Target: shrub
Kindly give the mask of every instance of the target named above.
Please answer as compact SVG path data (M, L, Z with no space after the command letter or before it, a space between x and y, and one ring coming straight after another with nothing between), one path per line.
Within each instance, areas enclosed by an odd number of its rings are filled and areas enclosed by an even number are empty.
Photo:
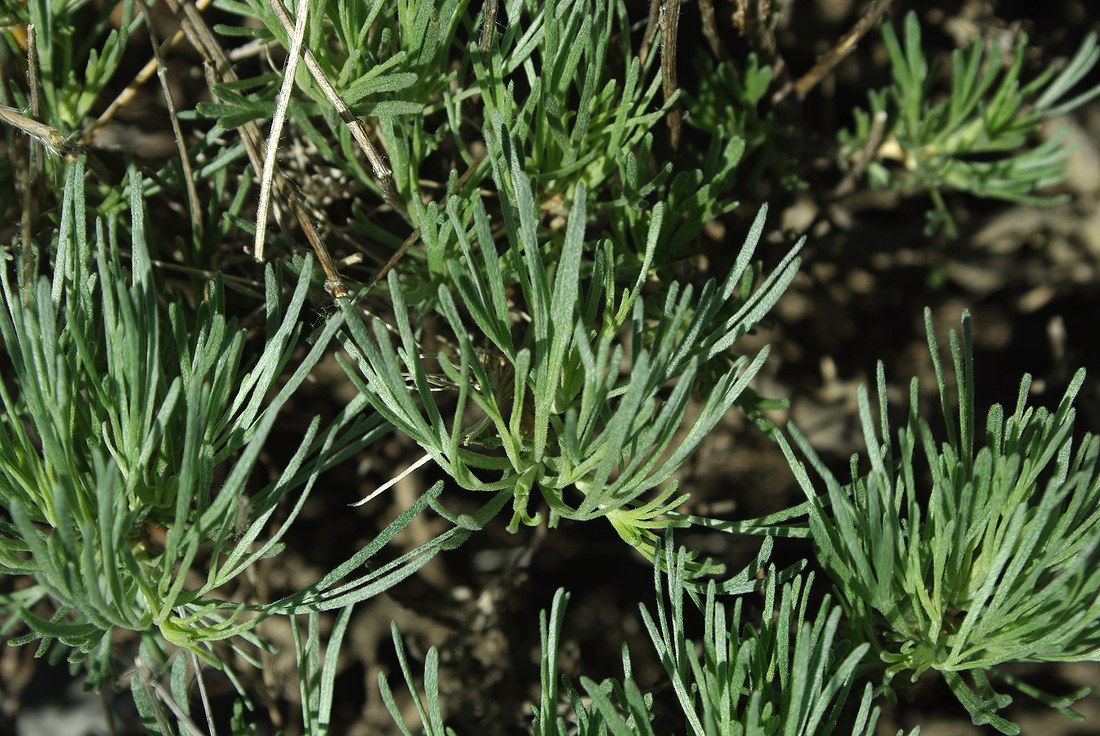
M653 565L656 609L640 604L651 653L623 646L623 678L569 678L558 667L568 593L560 589L541 621L541 687L529 724L534 733L872 734L883 707L926 671L939 672L974 722L1017 734L997 680L1069 715L1074 698L1040 692L1005 664L1096 660L1100 499L1096 436L1077 428L1073 403L1085 380L1079 371L1054 411L1028 406L1027 376L1012 414L994 405L980 432L970 317L950 339L955 388L941 361L929 311L925 319L944 424L925 419L914 378L905 419L892 437L881 363L876 422L865 388L857 401L867 448L843 483L795 424L776 420L786 402L757 394L771 349L754 335L798 275L805 239L767 231L765 197L811 196L821 212L861 184L926 199L928 240L959 234L945 192L1033 205L1060 202L1069 150L1061 133L1039 143L1042 125L1100 94L1083 83L1100 57L1092 35L1063 67L1030 74L1028 40L955 49L942 92L916 14L905 16L902 38L882 22L890 83L852 113L851 129L801 133L807 95L882 17L886 3L873 2L816 67L794 81L775 43L784 3L738 6L723 42L712 2L652 4L647 17L622 0L406 0L357 3L216 0L222 24L209 27L204 3L166 2L181 28L162 40L157 7L32 1L3 4L4 65L14 68L0 113L8 128L0 198L9 226L1 256L0 631L12 646L36 645L35 657L66 658L92 689L128 688L149 733L201 732L190 710L197 700L215 730L202 672L217 669L236 689L233 733L256 733L260 723L254 674L274 647L265 625L288 622L304 732L337 732L339 654L357 605L391 592L441 554L502 525L507 532L607 521L619 539ZM339 563L274 591L250 588L277 555L291 556L319 484L382 457L394 436L420 448L422 457L372 490L365 504L430 462L437 481L355 540L325 534ZM738 416L783 453L806 500L762 518L730 520L701 512L683 469L727 417ZM157 71L177 153L154 164L98 148L97 139ZM425 733L450 733L439 648L429 648L423 666L424 695L397 624L390 624L398 664ZM185 93L167 64L182 39L205 61L206 91ZM316 406L309 388L333 354L343 370L332 398ZM724 531L756 549L733 573L727 549L698 540ZM778 566L770 556L793 537L811 541L813 558ZM379 694L400 732L412 733L388 677L378 675ZM155 50L126 91L127 54L147 39ZM634 660L650 656L664 672L654 687L635 676ZM830 186L807 142L825 147Z

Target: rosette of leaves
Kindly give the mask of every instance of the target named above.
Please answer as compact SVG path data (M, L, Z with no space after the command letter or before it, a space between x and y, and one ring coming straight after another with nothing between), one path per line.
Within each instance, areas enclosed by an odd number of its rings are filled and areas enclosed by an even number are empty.
M871 186L903 192L927 190L933 201L925 230L930 233L942 227L955 234L955 226L941 192L949 188L982 197L1034 204L1054 203L1058 197L1039 191L1063 181L1066 161L1071 152L1059 133L1038 145L1028 145L1044 122L1072 110L1100 94L1100 84L1071 96L1071 92L1095 66L1100 57L1095 35L1089 35L1070 61L1060 70L1051 65L1027 84L1020 80L1028 53L1028 39L1022 33L1009 54L1011 63L1004 67L1001 60L1006 51L995 41L987 53L980 38L952 54L949 93L941 100L934 96L935 79L921 47L921 29L914 11L906 15L903 44L888 23L883 26L883 36L890 61L893 86L870 93L870 112L856 109L854 132L840 131L840 140L854 156L871 147L873 153L866 172ZM886 113L886 126L876 132L874 118Z
M982 426L976 422L970 322L964 314L962 344L952 330L951 349L958 389L957 415L934 338L930 312L925 316L945 424L936 430L917 414L917 382L911 384L908 419L891 441L882 366L878 377L879 423L873 419L866 390L860 389L859 404L871 470L859 473L859 459L852 457L852 481L842 484L832 475L793 426L791 434L825 484L819 491L784 439L782 445L809 500L809 525L818 560L834 581L836 594L860 640L870 641L889 678L904 672L915 678L929 669L939 670L976 724L988 723L1004 733L1019 734L1019 727L997 714L1012 698L994 690L989 678L999 679L1074 717L1068 707L1081 693L1061 699L1038 692L997 667L1005 663L1093 660L1100 658L1100 481L1097 471L1100 437L1085 432L1075 446L1072 403L1085 377L1079 371L1054 411L1026 406L1031 379L1024 377L1013 413L994 405Z
M743 619L743 598L736 599L731 615L718 600L716 581L709 581L702 607L704 630L699 646L687 638L685 620L693 611L685 608L685 590L690 592L686 572L687 553L665 545L665 576L660 566L655 566L656 610L654 616L642 605L642 619L669 678L684 720L683 732L693 734L824 735L834 732L869 644L852 645L842 639L841 610L826 595L814 612L809 595L814 576L792 578L779 587L780 574L773 567L768 570L763 610L756 625ZM867 735L874 734L879 712L871 707L872 687L866 684L850 733Z
M484 106L483 125L488 129L498 116L508 125L512 138L522 143L546 206L564 207L559 200L574 193L576 183L584 183L587 193L598 193L617 170L620 152L634 150L648 131L660 120L676 98L655 104L662 81L654 53L643 64L631 47L628 14L623 0L554 0L542 4L510 0L504 6L507 21L487 58L474 57L474 66ZM531 16L527 24L520 21L525 14ZM612 71L621 68L619 77Z
M227 662L214 646L225 640L249 661L260 642L250 631L266 616L341 607L369 597L411 574L441 549L461 542L477 524L476 514L412 551L365 573L360 567L439 495L435 486L366 546L316 583L280 601L251 603L226 600L226 588L259 561L276 554L321 472L367 446L386 431L363 399L351 403L327 427L314 417L277 477L256 484L254 468L286 401L302 385L342 322L334 315L299 363L290 363L302 329L300 317L311 284L312 260L304 260L294 290L284 295L274 268L266 268L266 340L254 350L245 341L249 330L227 315L219 278L206 284L206 299L194 309L175 297L165 311L146 239L142 180L131 174L129 222L113 216L87 235L83 167L79 160L68 167L60 225L39 253L51 255L52 280L27 276L22 258L0 253L0 338L9 368L0 384L0 509L11 521L0 524L0 574L21 577L28 583L0 594L0 632L14 645L38 642L39 652L87 662L93 686L112 671L112 634L120 629L141 632L148 652L141 659L157 666L174 647L184 647L220 669ZM117 240L124 227L132 233L125 248ZM279 507L286 511L276 526L271 519Z
M729 275L720 283L708 280L697 296L691 285L670 284L660 300L660 319L648 319L642 292L662 230L662 204L655 205L644 262L629 286L618 293L615 250L609 239L587 244L584 187L580 184L563 232L542 232L530 181L504 130L488 140L502 210L506 251L498 253L492 225L479 197L449 199L446 208L450 236L457 239L462 256L447 261L455 291L440 287L434 318L447 326L455 349L437 355L438 372L452 390L441 397L438 380L430 373L394 272L389 277L398 345L379 319L370 331L349 304L343 304L349 333L344 341L353 362L344 369L380 414L414 441L464 489L509 494L514 501L510 528L541 522L543 514L529 507L536 492L549 508L549 521L607 518L624 540L651 556L656 532L671 522L661 516L685 500L672 477L722 415L735 404L749 402L747 387L768 353L735 359L706 386L697 385L703 366L712 364L767 313L797 270L796 246L765 280L750 262L763 228L765 211L759 213ZM692 420L686 416L692 388L705 398ZM466 415L472 404L482 416L472 423ZM561 252L556 262L548 262L546 252ZM431 207L424 209L441 220L443 214ZM425 227L425 233L440 233L441 227Z
M419 197L418 167L449 133L452 121L445 115L431 124L425 119L445 108L449 85L462 75L450 66L458 32L471 24L466 12L467 0L426 0L422 2L323 3L310 10L303 44L316 68L348 108L349 115L377 119L380 137L388 155L397 191L405 200ZM305 136L314 144L327 167L335 165L351 173L366 188L377 191L377 181L360 160L361 154L340 112L331 105L311 69L302 68L294 82L306 99L292 100L288 111ZM215 102L199 103L198 112L217 119L226 129L274 115L276 97L281 81L278 74L267 73L214 87ZM270 2L263 0L227 0L224 9L242 17L260 21L260 25L218 25L215 30L227 36L247 37L260 44L278 43L289 50L290 35ZM301 11L296 6L283 10L287 16Z
M670 683L677 707L658 708L656 691L644 693L632 677L631 650L623 646L623 679L607 678L598 682L582 674L576 682L558 669L559 650L569 593L558 589L550 610L540 614L540 696L535 706L529 733L539 736L618 734L646 736L670 732L705 736L713 734L824 736L835 732L867 645L851 646L841 639L841 611L826 598L814 613L810 600L811 579L795 578L778 588L779 575L772 569L768 576L763 614L757 626L742 618L742 599L737 599L731 616L718 601L715 584L709 585L703 605L704 634L698 647L684 634L697 610L685 603L685 593L693 588L687 577L691 554L668 547L663 552L662 564L655 565L656 616L641 606L644 623L669 680L657 685L667 696ZM393 627L393 638L402 673L426 734L450 735L440 695L437 648L429 649L424 664L424 692L422 697L398 631ZM880 711L872 706L872 687L867 683L848 732L855 736L874 734ZM386 706L403 733L411 733L387 681L381 673L377 679Z
M85 124L88 115L120 65L130 32L142 22L134 12L135 0L126 0L112 7L88 8L81 3L56 3L37 0L25 3L5 3L0 10L0 21L4 28L4 40L14 59L27 59L29 39L36 40L33 55L38 64L34 72L36 83L41 84L42 121L67 134ZM13 95L13 104L24 111L30 108L29 101L17 85L10 85L8 92ZM34 26L34 36L28 34L27 26ZM112 14L117 10L121 14L112 20ZM27 74L25 67L19 74Z
M760 63L755 53L749 53L738 67L724 61L717 61L701 47L692 59L691 83L694 89L687 91L681 99L686 112L685 119L686 124L707 134L703 140L725 141L743 141L745 164L741 183L755 189L777 179L786 190L806 187L793 172L795 161L791 143L795 133L794 128L781 122L779 116L769 106L767 95L773 88L773 67ZM704 168L710 168L714 159L712 151L694 148L690 136L685 141L688 147L688 154ZM700 184L723 180L707 175Z

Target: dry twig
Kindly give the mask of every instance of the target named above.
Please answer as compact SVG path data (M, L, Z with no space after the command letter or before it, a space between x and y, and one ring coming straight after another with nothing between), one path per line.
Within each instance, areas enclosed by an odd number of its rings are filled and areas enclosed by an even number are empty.
M669 0L660 10L662 83L663 93L666 102L670 99L677 89L676 59L677 49L678 25L681 0ZM667 115L667 122L669 126L670 144L674 151L678 149L681 132L681 112L677 109L670 109Z
M479 51L483 57L488 57L491 51L498 9L498 0L485 0L484 5L484 13L482 31L479 47Z
M130 102L136 96L138 89L156 73L158 66L157 59L155 55L142 68L129 84L122 90L97 119L86 126L81 135L81 142L86 146L91 144L99 131L111 121L120 109ZM162 56L182 40L186 35L183 30L178 30L168 39L161 44L158 51ZM214 0L198 0L197 5L199 11L205 10Z
M67 160L74 158L84 152L83 147L78 143L68 138L53 128L27 115L15 108L5 105L0 105L0 121L6 123L28 135L46 150Z
M729 53L721 43L718 34L713 0L699 0L699 7L701 15L701 23L703 35L714 57L724 62L732 62Z
M650 0L649 10L647 18L646 26L639 50L639 57L640 63L644 64L648 56L649 51L658 29L661 5L661 0Z
M157 73L163 92L180 158L194 236L199 239L202 234L202 223L200 203L194 181L193 173L173 97L167 76L167 70L160 52L156 32L146 7L145 18L157 68Z
M856 159L853 166L835 188L832 194L833 198L837 199L846 196L854 191L857 183L864 173L881 145L885 137L888 116L885 110L880 110L874 115L866 143Z
M323 70L307 47L302 54L307 68L329 103L333 105L366 156L384 199L393 209L407 218L403 202L399 199L393 186L392 171L372 143L364 125L351 111L326 76ZM288 35L292 33L290 18L282 4L282 0L271 0L271 5Z
M734 0L734 10L731 17L733 25L748 42L751 48L758 56L763 63L772 66L775 79L784 70L784 61L778 56L775 38L775 28L779 17L773 10L772 0Z
M301 55L308 14L309 3L301 3L298 10L299 14L291 36L291 45L279 91L276 100L276 107L267 140L256 221L253 258L258 262L263 262L267 220L270 203L271 189L276 165L279 140L294 87L298 61ZM273 5L280 5L280 0L272 0Z
M34 271L34 261L31 244L33 234L34 208L38 186L44 171L43 153L40 142L31 135L28 139L28 154L27 165L23 172L23 199L22 216L23 270L24 284L30 284ZM34 24L27 24L26 29L28 70L29 106L30 116L36 120L40 118L41 104L41 91L40 68L37 51L37 34Z
M174 0L166 0L167 4L180 18L183 29L192 44L206 60L208 84L212 87L217 80L234 81L238 79L231 67L224 51L198 11L197 6ZM351 296L327 249L321 240L300 198L276 165L273 175L274 184L294 216L326 275L325 289L336 299ZM246 152L254 172L260 177L263 167L263 136L255 122L248 122L239 127Z
M777 104L793 91L799 100L804 100L812 89L855 49L862 37L872 28L876 26L891 4L891 0L871 0L851 29L807 72L795 82L789 82L776 92L772 99L773 104Z

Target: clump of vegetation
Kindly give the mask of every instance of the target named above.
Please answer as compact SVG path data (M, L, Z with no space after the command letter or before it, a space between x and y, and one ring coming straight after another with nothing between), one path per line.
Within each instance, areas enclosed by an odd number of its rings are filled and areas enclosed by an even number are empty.
M878 369L878 422L863 388L858 401L867 450L842 483L795 424L776 419L785 401L756 392L770 352L754 335L799 274L803 237L764 249L768 207L757 196L813 196L824 209L861 185L928 198L927 237L958 234L944 191L1031 204L1058 202L1069 150L1060 134L1041 142L1040 126L1100 95L1083 83L1100 58L1093 35L1064 66L1031 75L1026 36L1009 49L976 40L953 53L941 90L912 12L900 41L877 1L805 76L793 80L774 43L784 3L738 4L722 39L713 4L653 3L648 15L620 0L408 0L353 3L216 0L218 24L203 15L208 3L32 3L4 3L4 127L0 309L0 634L39 657L68 660L96 690L128 688L149 733L215 732L203 672L218 671L236 690L232 733L258 733L260 697L277 726L316 735L336 731L338 658L355 610L486 531L603 523L654 569L655 607L640 605L652 653L623 648L623 678L571 680L558 666L568 593L561 589L541 621L542 674L528 721L533 733L870 734L910 678L938 671L975 723L1018 734L993 679L1073 716L1072 699L1041 692L1003 668L1014 662L1066 662L1098 658L1100 440L1078 427L1073 403L1086 378L1079 371L1054 411L1029 406L1026 376L1012 415L994 405L979 431L970 319L950 339L953 374L943 368L930 314L925 319L944 424L925 419L915 378L903 424L891 435L884 368ZM436 480L356 539L328 538L341 563L276 593L256 581L270 558L295 553L296 531L331 477L384 457L395 436L420 450L361 501L368 505L426 464ZM781 450L806 498L762 519L730 519L698 510L681 472L705 441L732 414ZM813 88L879 24L892 80L845 129L821 135L835 182L822 184L821 155L803 157L799 117ZM96 145L144 82L157 74L176 152L153 163ZM248 677L275 648L264 626L289 621L301 724L278 723L278 705ZM450 734L439 648L428 649L421 680L394 623L396 659L425 733ZM703 532L757 542L747 563L691 543ZM185 45L202 59L206 81L172 79L170 62ZM790 537L812 541L813 559L777 567L770 555ZM413 732L390 680L378 674L379 695L401 733ZM342 369L323 408L310 391L332 355ZM649 654L664 678L651 689L635 676L632 660ZM144 68L127 56L151 43Z

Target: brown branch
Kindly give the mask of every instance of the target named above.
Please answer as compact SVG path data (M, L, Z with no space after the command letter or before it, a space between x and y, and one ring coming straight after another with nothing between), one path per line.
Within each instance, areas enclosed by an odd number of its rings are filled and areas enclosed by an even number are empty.
M205 59L208 66L208 82L212 88L215 80L230 82L238 80L224 51L198 11L195 5L174 0L165 0L180 19L187 38ZM350 293L346 287L326 247L320 238L300 198L285 176L276 166L273 171L273 182L294 216L326 275L325 289L335 298L349 297ZM264 138L256 123L249 122L240 126L239 130L252 168L258 178L262 176L263 166L262 150Z
M794 83L789 83L776 92L772 99L772 104L777 104L793 91L799 100L803 100L820 81L834 70L836 66L854 50L863 36L872 28L876 26L891 5L891 0L871 0L851 29L839 39L835 46L826 53L813 67Z
M23 282L28 290L24 295L24 300L29 304L29 290L33 277L35 264L31 244L33 234L34 208L37 192L44 170L44 158L41 143L32 136L28 136L28 156L23 174L22 238L23 252ZM40 68L37 51L37 40L36 27L32 24L27 24L26 29L30 114L33 119L40 118L41 98Z
M887 114L884 110L880 110L875 115L872 121L867 140L856 159L852 168L835 188L832 194L833 199L838 199L848 195L854 190L857 182L864 173L884 140L886 132Z
M678 26L681 0L669 0L660 10L662 83L663 93L666 103L675 94L677 87L676 61ZM681 112L677 109L670 109L667 115L670 143L674 151L678 149L681 133Z
M729 53L721 43L718 34L713 0L699 0L699 7L701 15L703 35L712 53L716 59L726 62L731 62Z
M649 51L658 28L661 6L661 0L650 0L649 9L647 19L646 28L639 49L639 59L641 64L644 64L648 56Z
M485 0L484 5L484 13L482 31L479 47L479 51L483 58L487 58L491 52L498 9L498 0Z
M68 161L88 153L78 142L65 136L55 129L23 113L15 108L0 104L0 121L20 130L33 139L46 150L63 158Z
M167 72L160 50L156 32L147 7L144 7L145 18L157 69L157 74L161 85L177 146L189 206L194 237L201 238L202 232L202 223L200 203L194 180L193 173L173 97L167 76Z
M91 144L100 130L112 120L119 110L131 101L136 95L138 90L157 72L158 63L155 55L139 71L128 85L120 92L99 117L84 128L81 135L81 142L86 146ZM163 42L156 51L162 56L186 37L183 30L178 30L168 39ZM200 11L204 9L211 4L214 0L198 0L197 4Z

